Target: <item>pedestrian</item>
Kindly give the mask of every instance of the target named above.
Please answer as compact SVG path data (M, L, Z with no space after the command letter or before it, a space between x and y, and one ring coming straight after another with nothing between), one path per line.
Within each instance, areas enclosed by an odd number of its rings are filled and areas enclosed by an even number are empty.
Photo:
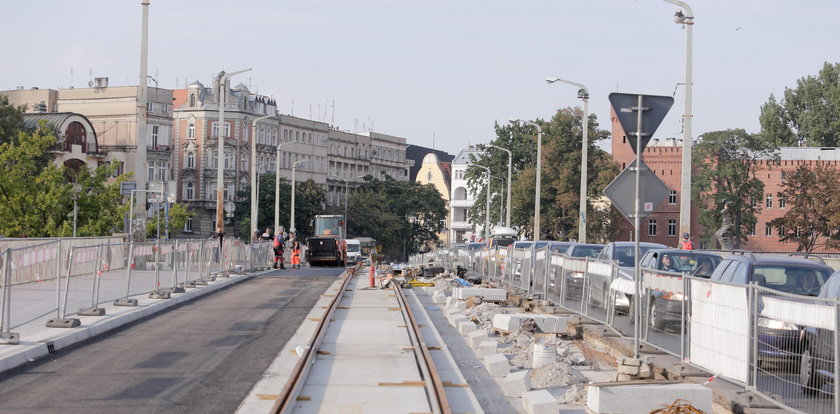
M686 232L684 233L683 234L683 239L680 244L680 249L687 250L693 250L693 243L690 239L689 234L690 233Z
M264 232L261 234L260 239L260 240L265 241L269 241L273 240L273 238L272 233L270 228L266 228Z
M295 232L291 232L290 235L290 245L292 252L292 268L300 268L300 244Z
M279 266L280 269L285 269L284 260L284 256L285 242L281 233L274 237L273 243L274 257L274 267L276 270Z

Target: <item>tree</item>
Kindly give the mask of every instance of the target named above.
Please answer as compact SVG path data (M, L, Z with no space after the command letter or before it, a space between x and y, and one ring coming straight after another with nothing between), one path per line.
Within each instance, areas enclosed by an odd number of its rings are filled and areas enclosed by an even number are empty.
M721 226L722 220L720 212L725 201L730 201L735 233L733 239L737 247L747 236L756 223L756 214L761 210L761 203L764 193L764 185L755 175L757 161L761 159L772 162L777 159L775 146L756 135L750 134L742 129L728 129L730 130L709 132L700 136L700 142L695 145L692 163L696 167L692 195L699 208L699 221L706 231L701 237L711 245L715 245L714 233Z
M18 134L23 128L23 115L26 109L25 106L20 106L16 107L9 104L8 96L0 95L0 142L9 142L14 140L17 138Z
M795 146L801 144L812 146L835 147L840 146L840 63L832 64L826 62L817 76L807 76L799 79L795 88L785 88L784 99L778 103L773 95L761 108L760 122L762 138L777 146Z
M175 203L169 207L168 214L169 218L167 226L163 209L156 212L151 219L146 220L146 231L147 237L158 237L157 232L157 225L158 215L160 215L160 238L165 238L167 230L169 231L169 237L171 238L180 233L184 228L187 218L191 216L191 212L186 203Z
M348 231L349 235L372 237L383 247L383 254L392 259L404 259L406 254L413 254L425 246L439 245L440 241L437 234L443 231L447 212L445 200L432 184L423 185L415 182L398 181L388 177L384 180L374 180L368 177L366 183L357 188L350 196L348 203Z
M310 224L315 215L323 214L326 201L326 191L312 180L296 183L295 219L298 232L304 239L313 234L313 228ZM271 173L260 174L259 187L258 212L257 216L258 224L257 229L261 232L268 227L273 230L274 222L275 188L275 174ZM239 237L245 240L250 240L250 185L237 193L238 200L234 214L239 232ZM291 184L281 177L279 209L280 213L279 222L288 232L292 226L288 226L290 218L291 192Z
M813 170L801 164L796 170L789 172L783 177L782 186L783 190L779 195L786 203L788 209L783 217L772 220L769 224L777 229L780 236L780 241L797 244L797 251L811 251L821 244L830 247L837 247L840 243L840 234L835 230L837 225L832 225L832 218L840 218L840 205L836 201L840 196L840 189L837 184L840 180L840 172L834 169L819 165Z
M541 192L541 229L547 237L558 239L576 238L578 233L581 147L583 112L580 108L562 108L557 111L550 121L535 120L543 129ZM516 176L512 191L512 225L523 233L532 237L533 222L537 129L522 123L514 123L505 128L497 128L497 138L492 144L513 149ZM618 167L607 153L596 146L596 142L609 136L608 131L598 129L597 117L590 113L589 126L587 193L589 197L601 195L604 187L618 174ZM478 195L470 213L470 221L475 224L484 222L485 194L484 169L474 168L467 172L468 184L472 192ZM476 159L476 164L491 168L493 174L505 177L507 169L507 154L491 150ZM611 232L613 225L604 228L603 224L589 219L587 230L594 232L593 237L597 239L603 231ZM491 222L495 222L497 207L491 207ZM501 184L491 185L491 192L501 191ZM588 214L595 211L588 205L587 210Z

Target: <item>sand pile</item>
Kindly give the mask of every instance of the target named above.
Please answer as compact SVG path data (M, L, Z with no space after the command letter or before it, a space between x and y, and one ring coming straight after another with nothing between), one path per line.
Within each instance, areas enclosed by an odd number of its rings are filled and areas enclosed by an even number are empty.
M574 384L578 384L586 382L585 378L569 364L565 362L556 362L534 369L531 373L531 382L534 389L551 388L561 386L568 386Z

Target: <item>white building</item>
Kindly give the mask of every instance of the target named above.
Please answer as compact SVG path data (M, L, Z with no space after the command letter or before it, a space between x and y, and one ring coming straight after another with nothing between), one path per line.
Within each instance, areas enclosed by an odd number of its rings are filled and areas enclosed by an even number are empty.
M454 244L467 242L474 233L477 238L481 228L477 228L469 224L467 216L469 210L475 202L476 195L469 190L465 176L467 170L472 163L471 155L477 157L482 153L473 147L467 147L460 152L452 162L451 167L452 171L451 176L450 217L450 242Z

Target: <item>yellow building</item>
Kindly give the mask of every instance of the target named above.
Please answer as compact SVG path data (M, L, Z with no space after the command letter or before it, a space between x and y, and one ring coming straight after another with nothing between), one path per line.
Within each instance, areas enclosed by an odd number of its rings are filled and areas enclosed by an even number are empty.
M446 204L447 211L449 211L451 167L451 163L447 162L441 162L435 153L427 153L424 157L416 178L415 182L422 184L432 184L440 193ZM444 232L438 234L441 243L446 243L447 239L448 230L444 230ZM445 228L449 230L450 217L447 217Z

